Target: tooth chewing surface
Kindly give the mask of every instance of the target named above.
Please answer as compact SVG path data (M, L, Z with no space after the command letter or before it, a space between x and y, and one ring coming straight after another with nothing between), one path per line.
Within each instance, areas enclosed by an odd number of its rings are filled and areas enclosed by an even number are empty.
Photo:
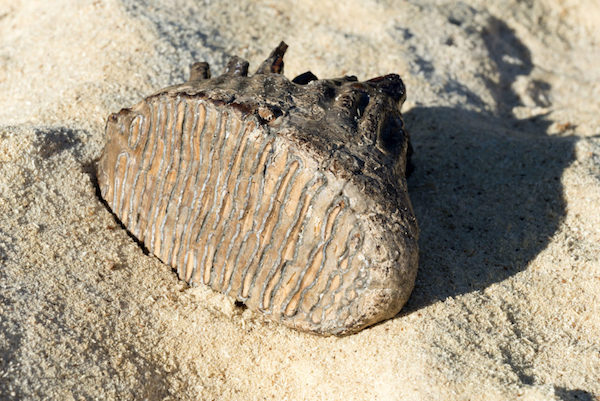
M102 170L107 178L101 180L101 192L117 216L148 249L163 261L176 268L179 276L191 283L202 283L229 294L278 318L291 319L300 317L316 322L335 319L344 309L342 300L361 293L367 283L358 276L369 267L368 257L360 254L363 233L357 220L350 209L350 200L343 193L343 182L316 170L315 164L258 125L252 117L244 117L241 112L215 105L210 102L188 98L156 98L141 104L111 129L127 143L111 165L108 157L103 159Z

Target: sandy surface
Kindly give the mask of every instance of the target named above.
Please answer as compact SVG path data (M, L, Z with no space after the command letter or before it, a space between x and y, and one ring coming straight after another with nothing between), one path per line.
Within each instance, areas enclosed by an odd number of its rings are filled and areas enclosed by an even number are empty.
M1 0L0 5L0 203L0 399L107 399L192 400L196 399L563 400L600 400L600 50L600 5L594 0L470 2L349 0L344 11L323 0L246 2L230 1L18 1ZM104 118L162 87L183 81L192 60L208 60L218 72L231 54L246 57L254 68L282 38L291 46L285 60L288 77L309 69L322 78L352 73L363 79L391 72L401 73L409 90L404 116L413 139L416 171L409 180L412 201L421 229L421 261L415 291L400 316L347 338L323 338L290 330L234 305L231 299L203 287L189 288L155 258L145 255L96 198L92 164L102 151Z

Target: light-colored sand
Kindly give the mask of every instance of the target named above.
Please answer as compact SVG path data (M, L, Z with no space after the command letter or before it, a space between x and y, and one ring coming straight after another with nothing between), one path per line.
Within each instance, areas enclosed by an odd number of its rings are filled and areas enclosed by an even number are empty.
M8 399L183 399L192 399L567 400L597 400L600 395L600 58L600 6L596 0L545 0L531 5L518 1L456 3L437 1L412 2L350 0L343 11L323 0L246 2L144 1L4 1L0 2L0 358L0 400ZM208 60L218 73L229 55L246 56L254 67L282 38L291 46L285 60L288 77L309 69L322 78L352 73L363 79L395 71L402 75L409 91L404 117L414 140L416 173L408 180L421 231L421 262L415 290L403 312L394 319L348 338L322 338L295 332L236 307L230 299L202 287L189 288L155 258L144 254L97 199L92 179L93 161L102 151L104 118L159 88L182 81L192 60Z

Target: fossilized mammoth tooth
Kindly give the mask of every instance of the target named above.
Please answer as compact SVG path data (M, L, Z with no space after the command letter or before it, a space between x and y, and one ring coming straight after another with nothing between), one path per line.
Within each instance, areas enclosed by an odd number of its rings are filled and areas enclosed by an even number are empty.
M224 74L211 79L208 63L193 63L189 82L161 90L131 108L109 116L106 128L107 143L97 169L101 195L121 222L158 258L176 269L180 278L190 283L201 283L231 296L283 324L313 333L342 335L352 333L397 314L412 291L417 270L418 250L418 229L407 192L405 174L409 143L399 109L405 98L405 89L399 75L391 74L360 83L353 77L320 80L308 71L290 82L283 74L283 55L288 45L282 42L252 76L248 76L248 62L235 56L228 64Z

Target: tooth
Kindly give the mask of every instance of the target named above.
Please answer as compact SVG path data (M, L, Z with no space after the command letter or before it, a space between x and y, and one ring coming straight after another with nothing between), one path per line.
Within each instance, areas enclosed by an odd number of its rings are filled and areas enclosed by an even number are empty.
M269 56L261 65L257 70L257 74L265 74L270 73L283 74L284 63L283 62L283 57L288 47L286 43L282 41L272 52Z
M190 65L190 74L189 81L197 81L211 78L209 63L205 62L197 62Z
M417 268L417 227L408 196L405 175L409 140L398 108L406 94L400 78L394 74L359 83L355 77L319 81L312 73L301 74L293 84L281 74L286 46L283 41L252 77L247 77L247 61L233 57L221 79L199 83L210 76L207 62L192 64L190 80L184 85L167 88L133 106L109 117L106 134L107 142L98 166L98 180L103 198L128 230L163 262L175 268L180 278L191 283L207 285L290 327L324 335L348 335L397 314L412 292Z

